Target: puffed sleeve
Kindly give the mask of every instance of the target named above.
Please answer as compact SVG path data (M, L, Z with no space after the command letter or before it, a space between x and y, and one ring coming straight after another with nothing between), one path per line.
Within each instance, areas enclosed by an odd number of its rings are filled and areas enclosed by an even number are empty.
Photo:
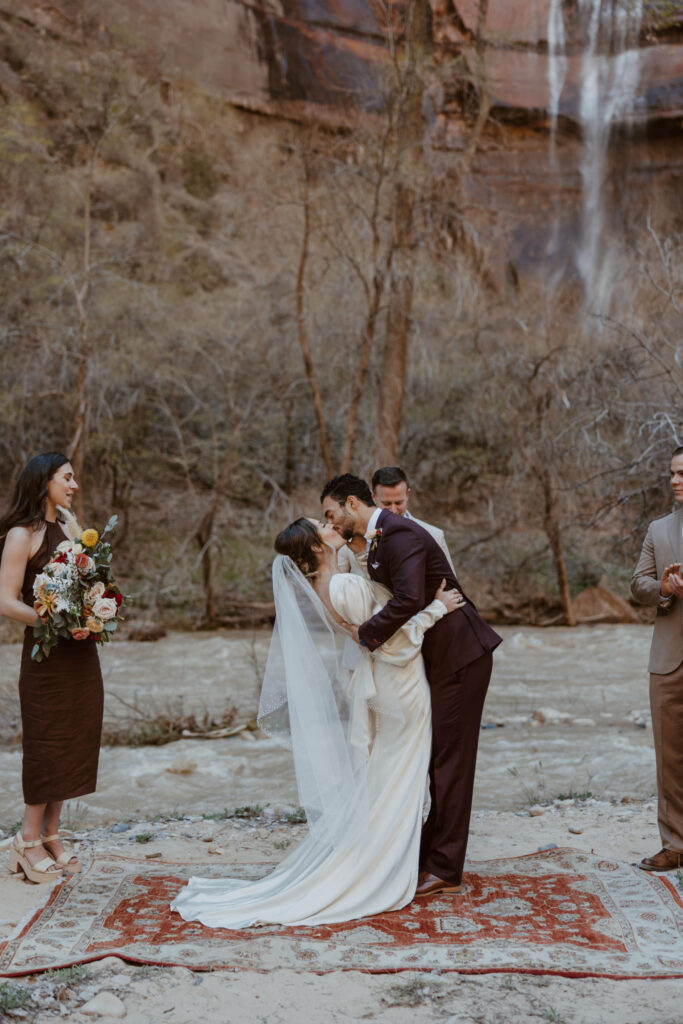
M447 613L447 608L439 599L435 599L427 607L413 616L391 637L373 652L373 656L396 665L405 664L420 654L424 633Z
M354 573L338 573L333 576L330 582L330 599L334 608L344 621L356 625L360 625L373 615L378 607L372 583L367 579Z

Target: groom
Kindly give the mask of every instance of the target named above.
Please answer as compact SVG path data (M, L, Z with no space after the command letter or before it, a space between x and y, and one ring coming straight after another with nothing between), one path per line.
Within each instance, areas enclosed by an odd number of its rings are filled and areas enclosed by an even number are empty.
M430 771L431 807L422 835L417 896L459 891L467 844L481 715L492 669L492 652L502 640L479 616L474 605L465 596L466 606L445 616L425 633L422 652L431 693L433 738ZM325 518L349 541L358 534L365 538L370 578L387 586L394 594L382 610L357 629L359 643L372 651L391 637L406 621L432 601L442 578L452 587L462 590L441 548L433 537L414 521L376 507L367 483L348 473L328 481L320 497Z

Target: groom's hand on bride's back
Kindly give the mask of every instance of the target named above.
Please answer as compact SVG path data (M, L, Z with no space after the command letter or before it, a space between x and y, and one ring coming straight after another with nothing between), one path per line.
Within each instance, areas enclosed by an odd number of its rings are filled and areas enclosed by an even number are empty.
M466 602L460 591L455 588L450 589L446 589L447 584L445 578L443 578L434 598L440 600L446 607L449 613L465 606Z

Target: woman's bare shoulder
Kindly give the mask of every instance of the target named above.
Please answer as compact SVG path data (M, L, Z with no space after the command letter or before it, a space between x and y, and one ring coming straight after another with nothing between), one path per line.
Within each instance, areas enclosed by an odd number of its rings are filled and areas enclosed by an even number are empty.
M17 549L24 547L29 548L36 532L33 527L21 525L15 525L10 528L6 536L6 546L10 545L12 548Z
M5 539L3 553L10 557L17 558L24 557L29 558L37 551L41 543L44 530L39 527L16 525L9 529Z

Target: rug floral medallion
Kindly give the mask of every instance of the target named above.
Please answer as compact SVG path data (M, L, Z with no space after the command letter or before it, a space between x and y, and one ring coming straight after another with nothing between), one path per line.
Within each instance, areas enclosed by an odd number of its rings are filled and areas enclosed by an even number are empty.
M260 878L272 865L186 865L109 856L93 860L86 871L55 887L47 903L17 936L0 945L0 976L9 977L116 955L132 962L183 966L198 970L222 968L264 971L280 966L304 972L434 970L465 972L507 971L616 978L683 978L683 898L675 877L653 876L630 865L567 849L557 849L537 854L467 864L462 894L417 900L402 910L346 923L303 928L264 926L237 932L188 923L168 909L171 900L190 875Z

